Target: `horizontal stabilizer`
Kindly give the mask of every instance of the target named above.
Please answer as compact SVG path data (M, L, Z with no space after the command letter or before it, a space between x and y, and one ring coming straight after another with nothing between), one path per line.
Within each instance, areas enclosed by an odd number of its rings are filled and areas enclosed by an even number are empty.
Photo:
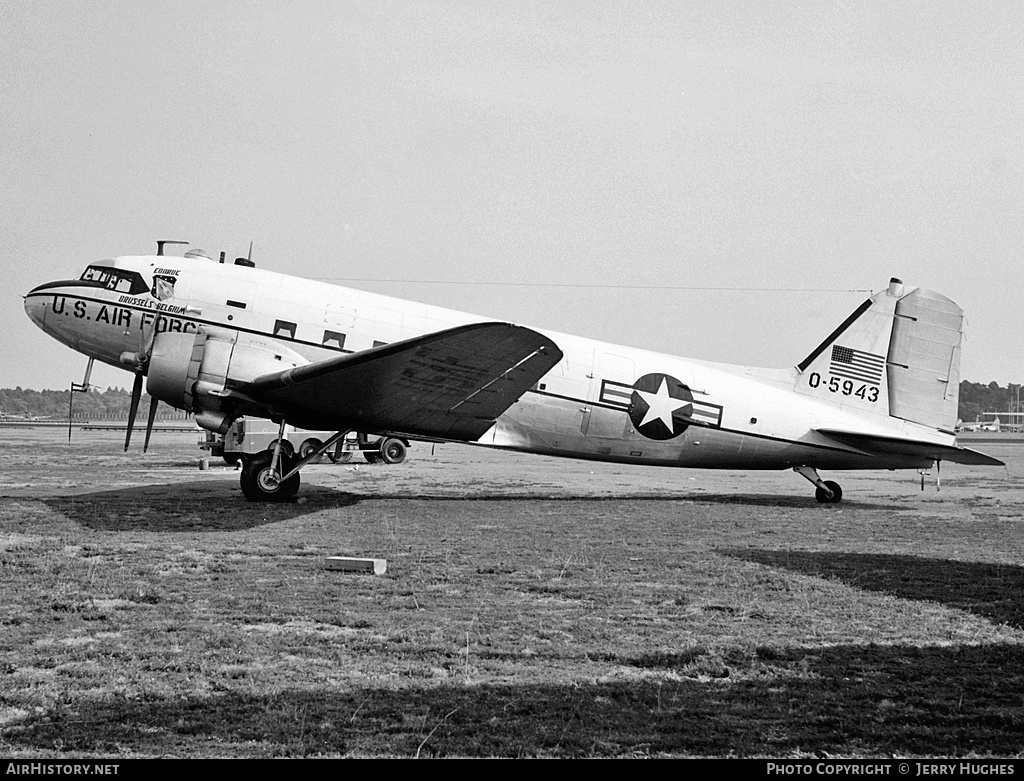
M916 456L937 461L948 461L970 465L986 465L995 466L1004 465L1004 462L977 451L953 445L946 445L923 441L833 429L816 429L817 432L844 444L872 454Z
M513 404L562 359L562 352L552 340L532 330L506 323L490 322L462 326L258 377L234 390L267 404L292 423L302 426L304 421L315 421L314 427L352 428L367 431L385 431L454 440L476 440Z

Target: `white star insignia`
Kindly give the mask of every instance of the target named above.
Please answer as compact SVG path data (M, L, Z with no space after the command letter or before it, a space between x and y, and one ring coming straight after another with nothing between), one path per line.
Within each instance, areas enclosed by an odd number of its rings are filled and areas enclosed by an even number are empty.
M689 405L688 401L675 398L670 395L667 384L667 379L663 378L661 385L657 393L646 392L638 389L636 391L647 404L648 409L640 425L641 427L659 418L670 431L674 433L673 418L673 413L683 407Z

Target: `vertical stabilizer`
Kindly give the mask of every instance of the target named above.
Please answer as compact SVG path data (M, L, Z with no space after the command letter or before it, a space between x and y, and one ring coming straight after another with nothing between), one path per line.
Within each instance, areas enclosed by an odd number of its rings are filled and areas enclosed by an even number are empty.
M887 356L889 352L896 307L904 288L899 280L893 279L887 289L873 295L862 304L807 357L797 366L798 376L795 387L796 391L858 411L886 416L890 413L889 386L887 379Z
M963 311L954 301L933 291L916 289L899 300L896 307L893 332L887 356L888 368L888 392L892 416L953 433L957 417Z
M953 434L957 417L963 311L955 302L936 292L919 288L906 289L900 280L893 279L887 289L873 295L859 307L799 365L795 390L857 411L889 416Z

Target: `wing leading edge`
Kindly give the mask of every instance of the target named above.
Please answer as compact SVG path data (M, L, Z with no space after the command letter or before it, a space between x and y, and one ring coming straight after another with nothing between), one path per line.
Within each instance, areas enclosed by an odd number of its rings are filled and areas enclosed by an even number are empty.
M263 376L232 390L267 404L302 427L393 431L414 435L469 441L477 439L522 395L562 359L562 352L550 338L529 329L506 323L492 322L462 326Z
M820 433L839 442L863 451L875 454L917 456L937 461L948 461L970 465L1004 465L1004 462L980 452L954 445L945 445L923 441L884 436L834 429L815 429Z

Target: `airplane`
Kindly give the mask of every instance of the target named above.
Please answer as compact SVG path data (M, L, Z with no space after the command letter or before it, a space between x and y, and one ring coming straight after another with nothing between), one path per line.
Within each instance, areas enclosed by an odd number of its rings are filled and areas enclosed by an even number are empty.
M457 311L259 269L249 258L218 262L197 248L179 256L166 255L161 240L156 255L124 256L89 264L78 279L47 282L25 295L26 313L44 332L89 358L85 386L94 360L134 372L132 404L125 445L127 451L144 382L152 400L146 432L147 447L159 401L192 413L201 428L223 433L238 416L269 418L280 425L339 432L308 457L295 458L278 446L247 459L241 473L241 491L251 501L288 501L298 492L301 468L334 446L349 431L386 434L556 456L641 465L744 470L792 469L813 484L818 503L839 503L843 494L838 482L822 479L817 470L926 469L943 460L976 465L1003 465L1000 460L956 444L956 431L963 310L946 296L893 279L886 288L870 296L802 361L790 368L759 368L695 360L492 320Z

